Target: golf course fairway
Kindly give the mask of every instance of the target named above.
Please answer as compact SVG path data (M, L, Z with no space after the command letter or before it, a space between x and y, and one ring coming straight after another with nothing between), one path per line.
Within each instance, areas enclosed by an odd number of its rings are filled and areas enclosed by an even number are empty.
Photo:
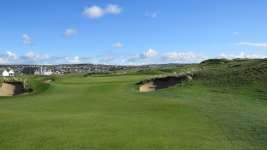
M68 75L56 77L55 81L45 84L42 77L33 77L34 93L12 97L0 97L0 150L7 150L267 150L267 77L266 60L252 60L250 61L236 61L219 64L203 64L188 66L184 69L199 68L192 81L169 88L147 93L139 93L136 83L155 75L137 73L133 74L96 76ZM182 69L174 68L178 73Z

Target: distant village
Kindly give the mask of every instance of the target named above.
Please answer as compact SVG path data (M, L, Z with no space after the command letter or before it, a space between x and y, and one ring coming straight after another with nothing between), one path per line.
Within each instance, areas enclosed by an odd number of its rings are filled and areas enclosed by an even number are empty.
M153 68L158 68L167 67L174 66L172 67L181 66L181 64L157 64L138 66L131 66L111 65L106 65L86 64L64 64L60 65L0 65L0 76L7 77L17 76L22 75L41 75L43 76L60 75L72 73L89 74L95 74L102 73L107 74L116 71L126 71L130 69L134 69L143 70Z

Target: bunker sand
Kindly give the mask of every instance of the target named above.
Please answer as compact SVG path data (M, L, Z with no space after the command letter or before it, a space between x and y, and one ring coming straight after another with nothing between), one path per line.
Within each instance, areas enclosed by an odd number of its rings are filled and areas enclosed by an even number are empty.
M18 95L24 93L24 86L22 82L3 82L1 87L0 90L0 96L13 96Z
M162 89L168 88L174 86L178 84L180 84L185 81L188 81L193 79L191 74L182 74L184 75L170 76L169 76L161 78L156 78L144 81L142 81L138 83L139 87L139 92L150 92Z

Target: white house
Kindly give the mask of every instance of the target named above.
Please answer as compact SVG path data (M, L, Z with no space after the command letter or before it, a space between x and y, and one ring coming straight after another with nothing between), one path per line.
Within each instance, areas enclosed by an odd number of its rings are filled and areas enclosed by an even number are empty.
M35 70L34 75L41 75L41 72L39 70Z
M9 76L15 76L15 74L14 70L10 69L12 70L9 70L8 74L9 72Z
M15 76L15 74L14 69L13 71L12 69L8 71L6 70L3 71L2 74L3 77L8 77Z
M4 77L8 77L9 76L9 72L6 70L5 69L2 73L3 78Z
M48 76L53 75L53 74L52 70L47 70L43 72L43 75Z

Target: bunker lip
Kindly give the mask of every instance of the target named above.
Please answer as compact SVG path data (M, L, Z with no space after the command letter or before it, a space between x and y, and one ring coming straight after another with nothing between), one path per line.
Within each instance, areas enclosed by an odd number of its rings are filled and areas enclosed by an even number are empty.
M186 81L189 81L193 79L193 75L188 73L186 74L181 74L173 76L169 76L157 78L154 78L147 80L142 81L136 84L139 85L139 92L143 93L144 92L150 92L158 90L167 88L172 87L178 84L180 84Z
M0 96L12 96L19 95L26 92L25 88L24 90L24 86L23 82L15 81L4 81L2 84L1 88L0 89Z

